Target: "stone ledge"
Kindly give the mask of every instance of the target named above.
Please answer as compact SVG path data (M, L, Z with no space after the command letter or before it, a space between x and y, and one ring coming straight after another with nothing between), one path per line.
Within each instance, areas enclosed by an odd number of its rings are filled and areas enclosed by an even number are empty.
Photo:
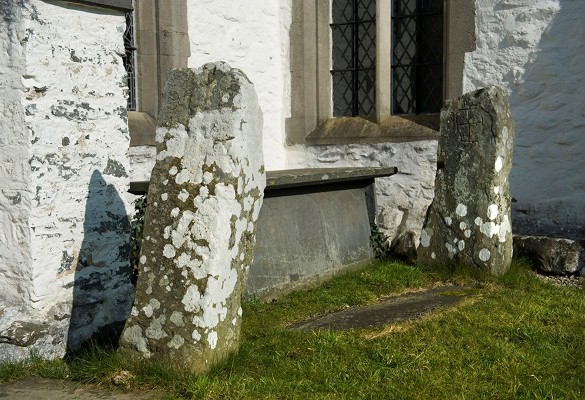
M537 269L541 272L552 274L564 275L575 274L580 271L585 272L584 253L583 247L576 241L569 239L539 236L513 235L514 255L527 257L534 262Z
M347 168L330 168L308 169L298 169L267 171L266 176L266 190L312 186L335 183L357 181L392 176L398 172L397 167L349 167ZM149 183L148 181L131 182L129 192L135 194L143 194L147 192Z
M131 11L133 10L132 0L63 0L66 2L73 3L77 3L91 6L109 8L120 10Z

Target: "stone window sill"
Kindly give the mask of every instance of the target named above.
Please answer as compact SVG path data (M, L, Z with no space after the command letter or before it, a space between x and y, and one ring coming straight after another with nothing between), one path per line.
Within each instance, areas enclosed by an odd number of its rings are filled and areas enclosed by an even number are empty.
M368 144L372 143L435 140L439 139L439 114L429 114L425 115L415 115L389 116L379 124L360 117L329 118L305 138L305 143L311 145Z
M133 10L132 0L64 0L72 3L77 3L86 5L109 8L113 9L130 11Z

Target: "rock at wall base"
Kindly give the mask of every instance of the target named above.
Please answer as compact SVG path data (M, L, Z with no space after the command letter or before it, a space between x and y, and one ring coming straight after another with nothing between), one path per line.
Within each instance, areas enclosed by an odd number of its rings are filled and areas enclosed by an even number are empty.
M575 274L584 269L583 255L584 251L583 247L577 242L570 239L556 238L541 236L536 236L514 235L513 239L514 249L514 255L517 257L526 257L531 260L538 271L544 273L563 275Z

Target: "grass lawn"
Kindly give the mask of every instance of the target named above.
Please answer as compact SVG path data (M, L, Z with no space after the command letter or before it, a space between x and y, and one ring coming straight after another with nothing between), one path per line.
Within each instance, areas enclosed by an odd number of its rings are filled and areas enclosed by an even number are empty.
M206 376L198 377L174 371L167 366L148 362L134 363L111 352L95 349L70 362L32 360L26 363L0 365L0 383L33 375L63 378L112 386L112 376L127 370L135 377L128 382L132 388L159 388L168 392L168 399L196 398L273 399L295 398L310 399L336 398L353 399L585 399L585 289L562 288L543 283L531 274L526 263L516 261L505 277L495 278L466 268L448 267L441 271L425 271L396 262L377 262L370 267L338 277L315 289L294 293L269 304L253 301L244 304L243 340L240 352ZM285 329L288 324L349 306L371 303L383 296L447 281L465 285L472 294L456 307L435 313L420 320L373 330L298 332Z

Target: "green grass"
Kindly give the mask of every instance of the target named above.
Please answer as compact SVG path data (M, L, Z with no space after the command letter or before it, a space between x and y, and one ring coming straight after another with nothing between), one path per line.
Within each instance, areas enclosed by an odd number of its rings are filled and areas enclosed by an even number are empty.
M315 289L294 293L269 304L253 301L244 304L243 340L239 352L203 378L175 371L167 366L148 362L132 362L114 353L97 349L90 350L66 364L62 361L44 362L36 359L24 364L0 365L0 383L32 375L66 377L79 381L110 385L112 376L121 371L129 371L136 377L129 383L136 388L158 388L168 392L168 399L198 398L303 399L341 398L404 399L585 399L585 290L555 287L542 283L529 273L527 263L515 262L509 273L497 279L475 270L459 266L449 266L436 270L422 270L394 262L379 262L367 268L338 277ZM467 286L470 296L457 306L413 322L371 330L298 332L285 329L288 324L349 306L371 303L384 296L431 285L437 281L457 283Z

